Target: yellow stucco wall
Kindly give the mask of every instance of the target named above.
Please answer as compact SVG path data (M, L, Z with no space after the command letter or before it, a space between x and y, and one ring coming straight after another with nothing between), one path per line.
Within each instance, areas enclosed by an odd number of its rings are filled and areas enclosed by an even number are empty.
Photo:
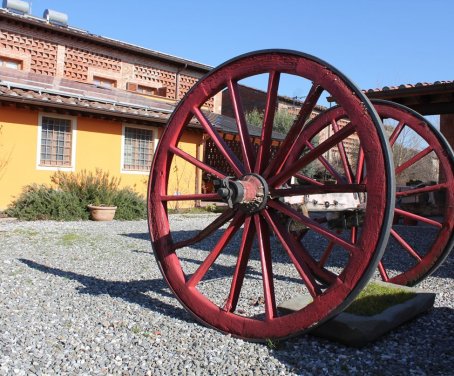
M37 167L37 158L39 119L40 113L37 111L0 107L0 210L4 210L12 200L20 194L24 186L34 183L41 184L50 184L50 177L56 170L42 170ZM148 172L140 173L126 173L121 171L122 139L122 124L118 122L82 117L77 117L76 124L75 173L82 170L94 171L98 168L109 172L110 176L121 177L121 186L130 186L145 197L147 188ZM195 193L201 185L201 174L196 172L196 167L177 157L172 164L169 185L169 194L182 193ZM189 132L183 136L179 144L179 148L196 157L198 152L202 156L201 134ZM192 206L193 202L181 202L180 207ZM163 128L155 128L159 137ZM55 113L48 116L59 117Z
M200 189L202 181L201 175L201 171L193 165L179 157L175 156L172 162L169 176L168 193L170 195L187 194L200 193ZM202 160L203 150L201 145L202 139L201 135L187 132L181 139L178 145L179 148L197 158ZM194 206L194 202L186 201L171 201L167 204L169 208L174 209L189 207Z

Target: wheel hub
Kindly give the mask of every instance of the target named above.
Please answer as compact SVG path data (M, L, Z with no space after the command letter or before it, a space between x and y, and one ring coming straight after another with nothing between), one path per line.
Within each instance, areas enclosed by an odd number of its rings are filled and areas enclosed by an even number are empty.
M247 214L253 214L265 208L268 199L269 193L268 185L263 177L257 174L246 174L238 180L232 180L228 177L218 182L217 194L228 204L230 208L237 207Z

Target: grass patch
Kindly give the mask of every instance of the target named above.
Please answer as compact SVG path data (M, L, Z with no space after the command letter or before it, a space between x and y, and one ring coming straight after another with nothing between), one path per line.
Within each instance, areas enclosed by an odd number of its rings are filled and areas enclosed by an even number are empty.
M225 211L227 206L208 205L204 207L178 208L180 209L168 209L168 213L171 214L196 214L217 213L221 213Z
M27 237L28 238L32 238L38 235L39 233L38 231L27 229L15 229L13 232L14 234Z
M70 246L82 240L83 238L81 235L73 233L66 233L68 234L64 234L61 238L61 243L65 246Z
M407 301L415 296L415 293L402 289L394 287L390 287L371 282L365 287L352 303L345 311L345 312L362 316L372 316L380 313L390 307Z
M266 346L271 350L279 350L280 348L280 342L277 340L272 339L268 338L267 340L266 338Z
M131 328L131 331L135 334L139 334L141 332L141 328L139 326L135 325Z

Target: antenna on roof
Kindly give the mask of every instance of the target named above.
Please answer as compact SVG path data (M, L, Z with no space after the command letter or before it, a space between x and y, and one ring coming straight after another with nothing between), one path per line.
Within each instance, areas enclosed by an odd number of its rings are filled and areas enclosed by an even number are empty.
M30 6L28 2L19 0L3 0L3 8L5 8L9 11L18 14L22 15L29 14L30 12Z
M49 23L50 23L62 26L68 26L68 15L64 13L49 9L44 10L43 18Z

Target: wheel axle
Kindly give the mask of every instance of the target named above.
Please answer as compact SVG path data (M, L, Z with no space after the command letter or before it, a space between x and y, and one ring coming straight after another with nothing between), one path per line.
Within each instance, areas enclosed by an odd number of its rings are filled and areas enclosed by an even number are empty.
M237 180L233 180L229 177L216 181L217 193L223 201L227 203L230 208L237 207L248 215L256 213L266 207L269 196L269 189L266 180L261 176L257 174L247 174Z

